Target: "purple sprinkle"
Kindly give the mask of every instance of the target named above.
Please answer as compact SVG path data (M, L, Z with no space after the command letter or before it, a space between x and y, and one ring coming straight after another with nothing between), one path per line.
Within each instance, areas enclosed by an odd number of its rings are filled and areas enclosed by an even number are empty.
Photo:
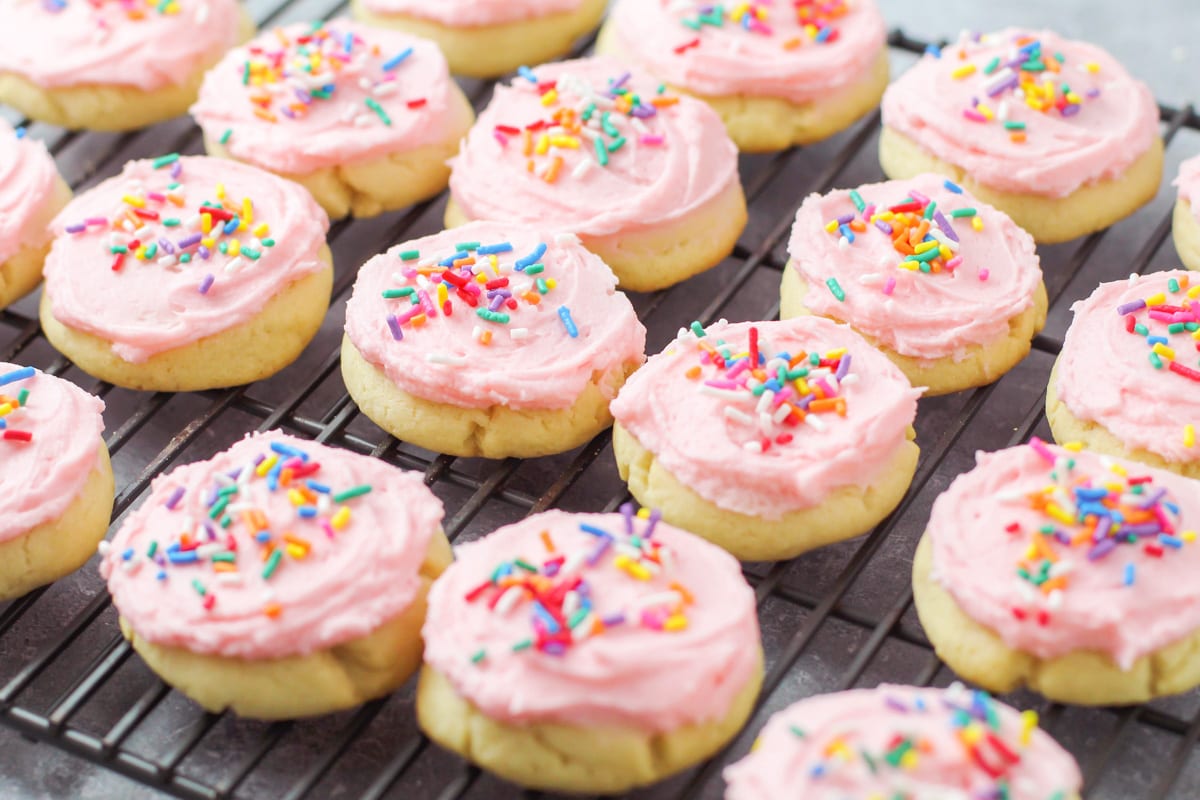
M216 279L213 274L210 273L205 275L205 276L198 288L199 293L203 294L207 294Z
M395 315L389 314L386 318L388 326L395 341L402 341L404 336L401 324Z
M505 298L497 294L497 295L492 298L489 304L489 309L494 312L498 311L504 304Z
M647 118L656 116L657 112L656 108L652 106L646 106L638 105L631 108L629 115L640 118Z
M1137 311L1146 307L1146 303L1144 299L1141 299L1129 302L1118 306L1117 311L1118 314L1123 316Z
M1082 107L1080 104L1068 104L1062 109L1061 113L1064 118L1073 116L1079 113Z
M852 222L855 218L855 214L844 214L837 218L839 225L846 225Z
M653 535L657 525L661 519L662 513L657 509L651 509L649 515L647 527L642 536L646 539L650 539Z
M1142 538L1156 535L1161 531L1161 526L1155 522L1148 522L1136 525L1126 525L1121 527L1119 534L1123 536L1133 535Z
M177 160L173 164L170 170L170 175L172 179L178 179L182 172L182 162Z
M888 695L885 699L885 705L891 709L902 713L906 713L910 710L903 702L896 698Z
M840 360L835 376L839 382L845 378L849 371L851 362L851 355L846 353Z
M162 251L169 255L174 255L176 252L175 246L167 239L161 237L158 241L159 246Z
M627 534L632 535L634 531L633 524L633 519L634 513L632 503L626 502L619 507L619 510L625 521L626 530Z
M1115 540L1107 538L1093 546L1088 552L1087 557L1089 561L1095 561L1101 559L1114 549L1116 545Z
M591 566L595 566L612 545L613 541L612 537L603 537L597 547L587 558L587 563Z
M84 232L87 227L85 223L79 223L67 226L63 229L68 233L75 234Z
M988 93L989 97L995 97L1005 91L1016 88L1020 82L1017 74L1013 74L997 84L989 88Z
M631 77L631 73L627 71L611 82L611 89L620 89Z
M945 235L953 242L958 243L960 240L949 221L940 210L935 210L934 217L935 222Z
M198 254L202 260L208 260L211 256L211 252L206 246L202 245L198 248Z
M617 613L602 618L602 622L605 627L615 627L624 624L626 620L624 614Z
M881 220L877 220L874 224L879 229L886 234L890 235L894 232L891 225Z
M200 243L203 237L199 232L195 234L184 238L177 241L176 243L179 249L184 250L188 249Z
M175 489L169 497L165 505L169 510L175 510L185 493L185 488L181 486Z
M1100 88L1092 88L1087 91L1086 94L1088 97L1093 99L1100 96L1101 92Z
M1143 509L1150 509L1161 501L1167 492L1166 488L1160 488L1152 494L1148 496L1139 503L1139 507Z
M806 410L809 404L811 403L815 396L814 394L808 394L803 397L799 400L793 403L802 410Z

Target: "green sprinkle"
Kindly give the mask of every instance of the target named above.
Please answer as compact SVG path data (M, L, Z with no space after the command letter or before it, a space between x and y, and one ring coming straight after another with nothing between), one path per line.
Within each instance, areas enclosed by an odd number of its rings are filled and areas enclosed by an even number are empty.
M240 251L241 254L252 261L257 261L261 256L261 251L251 248L243 246Z
M924 219L928 220L932 220L937 207L936 201L931 200L925 210L924 215Z
M392 126L392 121L386 112L378 102L372 98L368 97L365 101L366 105L377 115L386 126ZM314 91L312 94L315 96L318 94Z
M1148 328L1143 324L1139 324L1134 327L1135 332L1143 336L1148 336L1149 332Z
M697 321L693 321L690 326L690 329L697 338L703 338L707 335L702 325Z
M408 261L420 259L420 251L415 249L413 250L401 251L398 255L401 260Z
M820 364L820 357L819 353L814 352L809 354L809 363L814 367L818 367Z
M1173 323L1168 326L1168 333L1175 334L1185 332L1186 330L1184 323Z
M1168 288L1170 292L1174 293L1178 293L1180 290L1179 284L1175 278L1170 278L1168 282Z
M282 559L283 551L280 549L276 549L271 554L266 563L262 572L263 579L270 579L277 569Z
M607 166L609 162L608 150L600 139L594 139L594 144L597 160L601 166Z
M224 512L230 501L229 495L220 498L211 509L209 513L210 519L216 519Z
M269 248L275 246L276 242L273 238L262 239L261 242L262 245Z
M530 648L533 644L533 640L528 638L518 642L512 646L512 652L518 652Z
M243 68L242 83L244 85L248 85L250 79L251 71L251 65L248 59Z
M1157 369L1163 369L1163 362L1157 353L1153 352L1149 352L1149 359L1152 365Z
M455 248L457 252L468 252L478 250L481 243L477 241L470 241L466 242L456 243Z
M568 628L573 629L577 627L587 619L589 612L586 608L579 608L567 621Z
M223 528L229 528L233 521L231 516L229 514L225 514L221 519L218 524Z
M861 212L865 210L866 204L860 194L855 190L850 190L849 196L858 211Z
M479 308L475 310L479 317L485 320L502 324L507 324L510 320L510 315L506 313L494 312L486 308Z
M601 116L601 127L607 135L613 138L620 136L620 132L612 123L610 119L610 112L604 111Z
M1001 62L1000 56L996 56L984 67L983 71L985 75L990 75L997 70Z
M372 486L365 484L355 486L333 495L332 500L335 503L344 503L349 500L368 494L372 491Z
M542 273L545 269L544 264L538 263L530 266L525 269L524 272L527 275L536 275Z
M831 277L825 282L828 288L839 302L845 302L845 293L836 278Z
M228 250L228 245L227 241L221 241L218 246L218 250L223 254L227 254Z
M236 484L222 488L217 493L217 497L227 497L231 495L236 494L239 490Z
M625 145L627 140L624 136L620 136L606 146L609 153L615 152Z
M383 299L394 299L402 297L406 297L414 294L415 290L413 287L406 287L402 288L385 290L382 294Z
M110 253L115 254L126 254L129 252L127 247L123 245L117 245L110 248Z
M977 212L975 208L964 208L962 209L957 209L950 212L950 218L968 218L976 216Z
M184 253L179 257L180 263L186 264L190 263L192 259L192 255L189 253Z
M191 584L194 589L199 595L203 597L207 595L207 591L205 587L202 582L198 579L193 579Z
M913 747L911 740L905 739L898 744L891 751L886 754L885 759L891 766L898 767L902 759Z
M216 553L211 556L211 561L217 562L236 563L236 555L231 552L224 552L220 553Z
M1026 122L1014 120L1010 120L1003 123L1006 130L1026 130Z
M224 131L219 140L220 144L224 145L228 143L233 133L232 129L230 128Z
M153 168L157 170L170 165L178 161L180 157L178 153L171 153L154 159L152 163Z
M182 221L177 218L167 218L162 221L163 226L168 228L180 226Z
M317 90L315 89L310 91L311 96L320 99L328 99L331 97L331 93L323 89ZM307 70L311 73L311 68ZM367 99L370 101L370 98Z
M799 738L806 738L806 732L801 728L795 725L790 726L790 730L793 734Z
M869 769L872 774L876 774L878 769L875 761L865 749L859 751L860 752Z
M147 558L153 558L157 552L158 548L158 541L152 541L147 551Z
M586 106L581 116L583 122L588 122L597 109L594 101Z
M535 283L538 290L540 294L544 295L549 292L549 288L547 282L542 278L538 278Z
M538 567L522 559L518 558L513 561L513 565L523 570L535 574L539 572Z
M474 653L471 657L472 663L478 664L486 658L486 652L483 648Z

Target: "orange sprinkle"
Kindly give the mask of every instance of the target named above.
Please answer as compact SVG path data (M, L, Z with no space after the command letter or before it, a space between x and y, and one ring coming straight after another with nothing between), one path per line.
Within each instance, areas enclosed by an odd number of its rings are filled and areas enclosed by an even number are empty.
M544 530L540 535L544 546L549 553L555 553L556 549L548 531Z
M701 367L697 365L692 367L687 370L685 374L688 379L695 380L699 378L702 372Z
M692 605L695 599L693 595L683 586L677 582L670 582L669 588L679 593L683 599L684 605Z
M282 609L281 604L274 602L264 605L263 609L263 613L270 618L277 618L281 613Z

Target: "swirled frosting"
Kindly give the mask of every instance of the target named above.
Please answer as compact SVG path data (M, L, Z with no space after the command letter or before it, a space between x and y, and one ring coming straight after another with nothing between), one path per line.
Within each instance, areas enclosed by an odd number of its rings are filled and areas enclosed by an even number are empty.
M128 86L147 91L182 84L200 68L237 43L241 12L236 0L171 0L161 3L139 0L0 0L0 72L15 73L44 88L104 85Z
M737 152L717 114L699 100L658 93L658 83L642 75L632 75L616 60L600 57L542 65L505 85L498 85L490 105L482 112L452 164L450 186L453 197L468 218L526 223L584 235L603 235L656 226L687 215L738 182Z
M102 442L104 402L67 381L29 367L0 362L0 462L6 467L0 473L0 543L14 540L40 525L58 519L82 491L92 471L99 467L98 450Z
M1200 625L1200 608L1189 586L1200 561L1200 546L1194 541L1200 521L1200 483L1168 472L1083 451L1073 452L1038 442L978 456L976 469L959 476L934 503L926 533L932 544L933 576L971 618L995 632L1009 647L1047 660L1080 650L1107 654L1124 670L1136 660L1195 632Z
M303 174L353 161L372 159L444 141L470 126L470 110L451 80L445 59L435 44L400 31L374 28L341 19L323 25L295 24L264 33L250 43L229 52L207 75L192 113L209 139L218 141L237 158L281 173Z
M9 124L0 120L0 265L16 254L24 247L42 245L49 241L49 231L34 229L34 224L46 210L46 204L54 194L58 174L53 160L42 143L15 133Z
M1120 63L1099 47L1063 38L1052 32L1008 29L995 34L964 39L936 54L928 54L889 87L881 104L884 125L904 135L936 157L964 169L975 181L997 190L1063 198L1088 183L1116 177L1149 149L1158 135L1158 109L1148 86L1132 78Z
M156 478L145 503L126 518L99 565L119 613L144 640L197 653L252 659L305 655L367 635L408 608L422 586L419 572L444 510L418 473L402 471L379 460L273 432L248 436L207 461L186 464Z
M490 718L509 723L555 722L570 725L623 726L656 733L723 718L756 671L760 657L759 631L753 593L732 556L690 534L662 523L637 519L627 507L625 515L546 512L501 528L482 539L456 548L457 560L432 587L424 630L426 663L446 676L458 693Z
M645 331L626 296L615 290L615 277L605 264L568 234L549 234L517 224L478 222L400 245L362 266L346 311L346 331L355 347L405 392L439 402L471 407L568 408L595 377L644 360Z
M816 314L845 322L902 355L925 359L963 358L969 345L987 345L1007 336L1010 320L1031 307L1042 276L1032 237L1001 212L981 202L940 176L925 174L908 181L894 181L807 197L797 214L789 245L792 266L810 287L803 303ZM842 301L828 287L831 279L845 290Z
M111 341L113 353L130 362L143 362L158 353L179 347L233 327L255 316L271 298L292 282L328 267L320 257L328 224L327 216L303 187L251 166L227 160L170 155L155 159L129 162L120 174L79 195L52 223L56 236L44 269L54 317L64 324Z
M886 26L873 0L785 3L758 2L720 6L701 0L621 0L610 17L619 51L652 74L680 88L711 97L733 95L778 97L800 105L817 100L850 86L870 72L886 43Z
M1188 202L1191 207L1192 212L1198 222L1200 222L1200 156L1195 156L1183 162L1180 166L1179 175L1173 183L1178 189L1178 199Z
M432 2L425 0L365 0L365 6L373 12L383 14L404 15L456 28L466 28L499 25L524 21L552 15L573 12L582 5L583 0L439 0Z
M784 321L730 324L722 321L703 329L695 322L627 381L610 407L615 418L665 469L705 499L729 511L772 519L822 503L836 488L871 486L906 442L919 395L898 368L850 328L819 317L804 317Z
M884 684L874 689L849 691L809 698L774 714L765 726L752 753L725 770L726 800L842 800L846 798L1008 798L1012 800L1039 800L1077 798L1083 781L1074 759L1038 726L1036 712L1019 713L981 691L969 691L958 683L945 690Z
M1129 447L1151 451L1172 462L1187 463L1200 459L1200 449L1195 442L1196 429L1200 429L1200 330L1200 284L1192 285L1195 273L1181 270L1148 274L1135 279L1101 284L1089 298L1073 304L1074 319L1066 335L1057 366L1057 397L1076 418L1100 424Z

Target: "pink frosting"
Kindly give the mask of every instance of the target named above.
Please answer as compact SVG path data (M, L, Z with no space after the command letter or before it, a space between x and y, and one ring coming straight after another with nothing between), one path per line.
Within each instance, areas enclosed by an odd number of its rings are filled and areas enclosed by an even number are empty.
M1185 463L1200 460L1200 446L1188 443L1185 426L1191 425L1200 434L1200 344L1191 331L1169 332L1171 324L1200 322L1200 285L1190 286L1195 274L1179 270L1147 274L1135 279L1101 284L1088 299L1073 304L1074 319L1067 333L1058 363L1057 395L1076 418L1101 424L1130 448L1149 450L1172 462ZM1135 307L1141 301L1162 299L1166 309ZM1161 350L1161 336L1173 358ZM1171 281L1180 287L1178 292L1170 291ZM1141 325L1144 332L1127 328Z
M500 529L482 539L457 548L457 560L432 587L424 632L426 662L448 678L458 692L490 718L509 723L554 722L580 726L609 725L659 732L723 718L758 667L760 646L754 596L731 555L681 530L616 514L572 514L551 510ZM545 587L538 602L530 598L530 581ZM541 572L531 579L517 559Z
M609 268L568 234L550 234L516 224L479 222L397 246L361 267L346 313L346 331L356 348L405 392L436 401L469 407L568 408L595 377L643 360L646 332L625 295L615 290L616 280ZM457 243L480 243L487 254L467 255L476 262L446 273L440 263L455 256ZM479 291L473 295L446 279L430 280L445 275ZM483 271L493 289L480 285L472 269ZM410 294L388 299L383 294L398 290ZM442 310L437 308L442 285L446 287Z
M875 689L850 691L808 698L773 715L760 734L755 751L723 772L728 785L725 800L842 800L846 798L993 798L1003 787L1009 800L1043 800L1078 796L1083 779L1072 757L1037 725L1034 711L1024 715L978 691L969 691L958 683L945 690L884 684ZM979 743L969 748L961 736L979 736Z
M99 468L98 448L102 442L104 402L67 381L30 368L0 362L0 408L12 406L12 410L0 417L4 424L0 434L0 461L5 467L0 473L0 542L8 542L25 534L35 527L59 518L82 491L92 471ZM25 404L17 405L21 391L28 391Z
M843 321L902 355L924 359L965 358L967 346L990 344L1008 335L1008 321L1029 309L1042 277L1033 239L1002 213L937 176L928 174L913 179L861 186L855 191L868 206L860 212L847 189L809 197L798 211L789 246L793 266L810 286L804 304L815 313ZM894 208L915 198L925 210L933 200L936 221L927 239L940 241L951 257L937 259L939 273L916 271L899 266L908 259L895 249L890 231L895 220L882 219ZM865 229L858 232L841 227L831 233L826 226L851 216ZM832 279L845 289L845 301L839 301L826 285ZM976 211L976 218L951 217L952 212ZM899 213L924 217L921 209ZM981 221L982 229L973 227L975 218Z
M1193 633L1200 625L1200 601L1189 587L1200 564L1200 546L1193 541L1200 518L1200 483L1171 473L1085 451L1076 453L1038 442L978 456L976 469L959 476L934 504L927 530L933 549L933 576L969 616L996 633L1009 647L1046 659L1081 651L1106 653L1124 670L1137 659ZM1090 500L1077 492L1108 489L1112 499ZM1097 515L1103 513L1126 521L1105 531ZM1048 525L1053 534L1039 532Z
M442 503L426 488L419 473L402 471L379 460L273 432L251 435L210 459L181 466L155 479L146 502L126 518L99 565L117 609L141 637L153 643L227 657L262 659L307 654L365 636L410 607L421 586L419 571L443 515ZM340 495L366 486L370 492L349 498ZM218 491L233 492L227 497L214 501Z
M35 229L34 225L45 209L56 188L58 174L53 160L42 143L27 137L18 138L9 124L0 120L0 265L16 254L24 247L45 244L51 238L48 231Z
M241 14L236 0L174 0L161 12L158 6L129 0L0 0L0 72L16 73L43 87L110 85L128 86L147 91L182 84L204 65L237 43Z
M160 352L180 347L250 320L273 296L294 281L326 268L320 256L329 220L303 187L239 162L198 157L185 157L156 167L152 160L129 162L121 173L76 198L53 222L56 238L45 264L45 278L56 320L112 342L113 353L130 362L141 362ZM248 223L227 235L203 234L203 217L214 216L201 203L224 203L219 213ZM245 202L249 202L250 218L245 219ZM154 216L153 220L136 216L136 212ZM238 242L239 254L233 255L233 242Z
M620 51L654 75L674 85L707 96L737 95L777 97L799 104L821 99L863 79L872 69L886 43L886 26L873 0L855 0L803 4L793 9L793 2L771 3L756 2L758 21L749 27L728 17L714 17L709 10L714 4L705 0L620 0L611 15ZM728 14L735 13L734 4L725 5Z
M1196 156L1183 162L1180 166L1179 175L1173 184L1178 188L1178 198L1190 204L1192 212L1196 219L1200 222L1200 156Z
M314 33L312 24L295 24L265 33L247 45L231 51L207 76L192 112L210 140L224 140L226 148L238 158L274 171L301 174L353 161L378 158L447 140L470 125L470 112L450 78L445 58L435 44L400 31L373 28L345 20L335 20ZM327 91L334 86L329 99L314 98L309 90ZM248 69L253 77L247 85L243 80ZM344 46L350 36L350 53Z
M697 99L657 94L658 83L640 74L628 78L620 85L637 93L641 100L634 117L613 109L613 100L605 94L611 82L626 77L627 69L611 58L593 58L544 65L536 69L537 85L522 77L496 87L493 100L477 120L454 163L450 183L453 197L469 218L524 222L580 234L598 236L656 226L685 216L738 182L737 152L717 114ZM592 103L596 106L581 134L550 129L556 115L585 114ZM523 129L534 126L530 133L531 156L526 156ZM601 166L596 141L605 144L607 166ZM541 135L547 135L548 152L539 155Z
M581 6L584 0L434 0L365 0L365 7L376 13L385 14L405 15L456 28L479 27L526 21L556 14L573 12Z
M1065 39L1052 32L1009 29L977 41L967 40L945 48L940 58L928 54L889 87L882 102L883 124L908 137L936 157L964 169L975 181L997 190L1063 198L1088 183L1117 177L1150 148L1158 133L1158 109L1148 86L1132 78L1113 57L1097 46ZM1015 81L1023 63L1056 63L1057 54L1063 57L1058 72L1029 72L1039 88L1047 78L1053 81L1055 96L1046 112L1031 107L1018 95ZM1029 60L1016 55L1019 41L1041 42L1043 58ZM1052 104L1065 102L1061 87L1065 83L1071 88L1073 101L1060 110ZM1003 120L1015 125L1024 123L1024 142L1019 132L1008 129ZM956 71L973 69L971 73L956 79ZM995 58L998 66L988 74Z
M785 321L710 325L701 339L691 330L681 330L677 339L630 378L611 405L614 416L674 476L704 498L724 509L768 519L821 504L836 489L850 486L865 487L876 481L898 452L914 419L918 394L895 365L850 328L819 317L803 317ZM748 349L751 331L757 331L762 377L750 377ZM815 392L842 399L843 415L834 410L812 412ZM813 354L826 359L841 349L849 355L844 371L825 360L820 367L804 361ZM779 366L789 369L785 385L778 382ZM769 380L767 392L751 393L764 380Z

